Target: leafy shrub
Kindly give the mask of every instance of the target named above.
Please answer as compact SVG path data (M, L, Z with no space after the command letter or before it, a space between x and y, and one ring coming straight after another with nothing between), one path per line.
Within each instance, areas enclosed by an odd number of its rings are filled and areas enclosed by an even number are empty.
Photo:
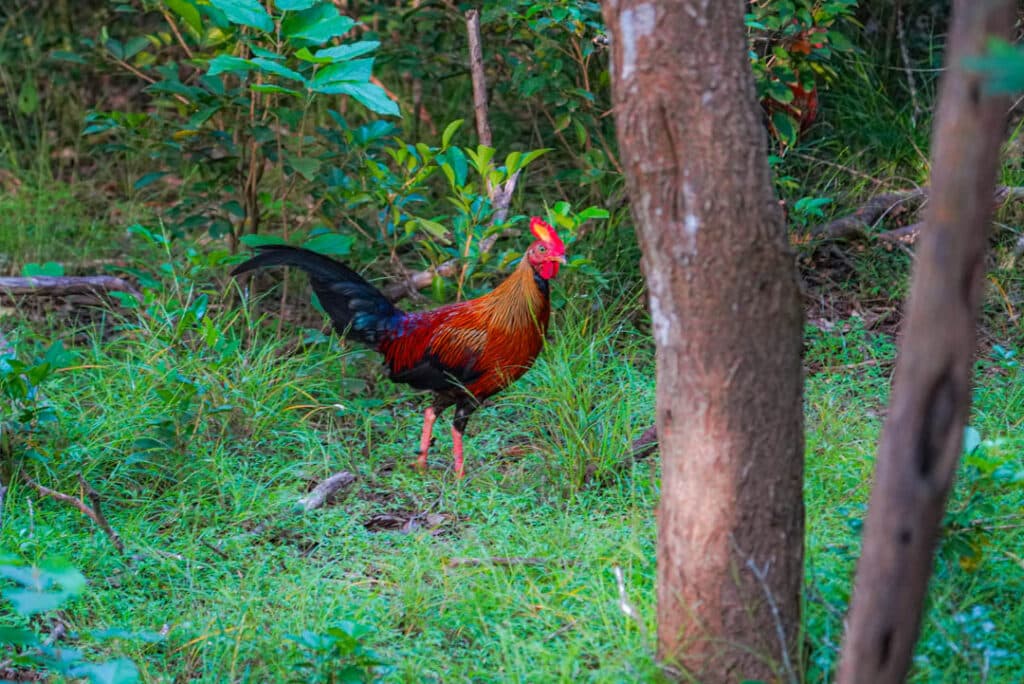
M300 646L302 652L295 665L307 682L353 683L376 682L394 671L374 650L365 645L364 640L373 631L370 627L342 619L329 627L322 634L307 630L296 636L290 634L288 638Z
M9 666L23 671L56 673L72 678L87 678L95 684L128 684L139 680L139 671L130 659L89 660L82 649L59 645L53 637L44 638L35 629L8 623L0 625L0 652ZM86 587L86 579L79 571L61 561L49 561L37 566L25 566L13 557L0 555L0 576L13 584L0 592L11 605L15 613L23 619L54 613L82 595ZM137 635L121 630L109 630L90 635L94 641L109 638L123 638L159 640L161 636L148 634ZM72 633L71 637L83 641Z

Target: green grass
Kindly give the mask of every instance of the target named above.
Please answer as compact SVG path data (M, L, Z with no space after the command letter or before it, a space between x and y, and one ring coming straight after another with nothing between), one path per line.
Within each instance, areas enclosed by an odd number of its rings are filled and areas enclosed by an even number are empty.
M5 189L3 179L0 175L0 275L18 274L25 263L54 261L65 264L69 274L83 261L90 260L96 262L122 256L128 251L128 235L123 227L148 214L145 209L134 204L111 200L103 195L103 191L89 184L81 183L73 185L50 181L41 186L33 182L16 183ZM102 264L85 267L91 274L102 270Z
M0 545L30 563L59 554L72 560L92 582L87 593L61 614L73 631L113 627L167 633L157 644L117 639L100 647L135 660L147 681L303 681L302 648L287 637L349 619L375 628L368 642L396 669L392 681L655 681L655 508L658 492L656 462L623 463L622 457L653 414L653 359L649 339L614 311L595 310L568 285L565 304L556 314L552 342L528 376L473 417L467 442L468 478L452 479L446 421L440 421L432 470L424 477L409 468L418 435L421 398L384 381L370 355L313 334L305 347L287 327L280 338L273 317L250 319L249 309L209 307L201 324L181 323L202 290L168 278L146 314L113 314L106 325L119 333L76 349L76 358L44 389L60 420L29 439L37 456L23 460L25 471L47 485L76 494L79 472L102 493L108 516L129 547L129 557L118 556L104 535L76 511L38 496L16 480L7 495ZM1022 665L1024 610L1019 604L1024 538L1020 529L1024 396L1019 368L996 359L982 359L972 424L986 441L961 469L913 681L1011 681ZM829 370L808 379L806 680L825 681L838 647L889 379L885 364L844 371L843 366L892 355L892 341L854 321L811 336L808 357ZM335 504L303 515L294 506L313 483L340 469L358 474L356 486ZM376 515L434 514L435 529L373 530L366 527ZM55 331L19 324L12 335L23 357L38 351ZM451 559L538 558L537 564L452 566ZM637 621L622 614L613 568L621 567ZM206 293L215 305L225 293L211 288Z

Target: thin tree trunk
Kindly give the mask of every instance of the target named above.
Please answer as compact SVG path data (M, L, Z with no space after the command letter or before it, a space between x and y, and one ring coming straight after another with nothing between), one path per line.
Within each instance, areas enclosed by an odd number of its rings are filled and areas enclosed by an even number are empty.
M748 59L743 19L746 0L651 2L640 0L605 0L604 15L612 34L613 88L617 133L644 261L657 353L657 428L663 468L658 547L658 640L660 657L701 682L795 681L803 553L803 436L801 346L802 313L795 266L781 212L771 186L767 146Z
M921 614L945 503L960 456L964 425L969 413L977 315L982 289L985 250L1007 100L984 96L980 75L963 70L963 58L981 54L991 36L1009 38L1014 26L1013 0L955 0L945 72L941 84L933 138L931 194L914 269L904 334L897 361L890 409L880 439L875 485L871 497L838 680L841 684L902 682L907 675L920 626Z

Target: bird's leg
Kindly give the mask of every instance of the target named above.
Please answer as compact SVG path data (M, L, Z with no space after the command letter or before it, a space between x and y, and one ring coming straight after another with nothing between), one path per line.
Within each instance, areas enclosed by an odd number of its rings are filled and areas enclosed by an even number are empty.
M474 397L468 400L457 403L455 415L452 426L453 454L455 475L457 479L461 479L464 475L463 446L463 435L465 431L469 416L475 411L478 405Z
M463 478L464 474L463 447L463 434L453 423L452 430L453 450L455 475L457 479Z
M433 406L429 406L424 413L424 419L419 452L416 464L418 469L425 470L427 466L427 458L428 452L432 439L432 430L437 417L437 412Z

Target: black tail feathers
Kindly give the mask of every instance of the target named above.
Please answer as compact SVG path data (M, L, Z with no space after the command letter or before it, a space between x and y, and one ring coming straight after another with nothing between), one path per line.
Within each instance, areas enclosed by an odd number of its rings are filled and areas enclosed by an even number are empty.
M397 326L404 314L389 302L381 292L357 273L342 263L318 253L302 248L285 245L266 245L257 247L258 254L234 268L231 273L233 277L251 270L280 265L298 268L306 272L321 304L330 317L335 328L339 333L376 348L383 336Z

